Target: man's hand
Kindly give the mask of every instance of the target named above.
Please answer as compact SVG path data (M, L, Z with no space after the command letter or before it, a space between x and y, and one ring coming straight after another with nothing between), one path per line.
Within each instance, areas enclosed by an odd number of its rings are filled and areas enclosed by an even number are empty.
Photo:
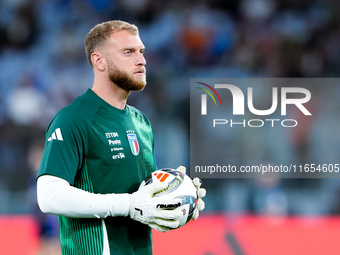
M180 199L171 199L165 200L160 197L153 197L153 194L162 190L166 188L168 184L166 183L154 183L144 186L140 186L138 190L130 195L130 207L129 214L132 219L136 220L148 225L153 228L164 233L172 228L177 228L179 224L178 218L181 217L182 213L180 210L170 210L158 209L156 205L174 205L180 202Z
M206 190L203 188L201 188L202 181L198 178L197 177L193 179L193 183L195 186L197 190L197 206L193 214L192 219L196 220L198 218L199 214L199 212L203 210L205 208L205 204L203 200L202 199L206 194ZM186 174L186 168L183 166L179 166L176 170Z

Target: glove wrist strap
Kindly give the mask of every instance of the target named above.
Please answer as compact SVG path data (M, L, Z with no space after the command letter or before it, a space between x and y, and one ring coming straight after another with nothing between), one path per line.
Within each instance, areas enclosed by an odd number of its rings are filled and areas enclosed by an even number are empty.
M111 201L111 207L110 205L111 211L110 215L114 217L117 216L127 216L129 215L130 205L130 194L126 193L122 193L124 194L113 194L113 198Z

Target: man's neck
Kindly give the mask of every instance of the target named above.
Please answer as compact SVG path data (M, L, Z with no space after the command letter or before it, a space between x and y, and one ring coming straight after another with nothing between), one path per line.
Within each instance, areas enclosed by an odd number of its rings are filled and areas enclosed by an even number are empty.
M107 82L101 83L100 82L95 80L93 84L92 91L95 93L105 101L114 107L120 109L125 109L127 101L127 99L130 93L130 91L126 91L121 88L118 86L112 83Z

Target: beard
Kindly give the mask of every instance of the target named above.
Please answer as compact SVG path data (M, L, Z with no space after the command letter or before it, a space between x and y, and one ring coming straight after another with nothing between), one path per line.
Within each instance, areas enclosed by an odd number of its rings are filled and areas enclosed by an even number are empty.
M108 69L109 73L109 79L115 84L126 91L139 91L143 90L146 85L146 71L144 67L142 67L136 70L136 71L140 70L144 70L144 76L142 77L136 77L135 78L133 74L130 74L126 71L118 68L116 65L111 62L109 65Z

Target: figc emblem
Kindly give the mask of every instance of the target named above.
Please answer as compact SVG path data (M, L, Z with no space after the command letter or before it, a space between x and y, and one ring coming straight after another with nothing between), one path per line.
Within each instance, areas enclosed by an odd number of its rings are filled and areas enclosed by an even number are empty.
M139 153L140 149L137 138L136 134L130 133L131 134L127 134L128 139L132 153L133 153L133 155L137 156Z

